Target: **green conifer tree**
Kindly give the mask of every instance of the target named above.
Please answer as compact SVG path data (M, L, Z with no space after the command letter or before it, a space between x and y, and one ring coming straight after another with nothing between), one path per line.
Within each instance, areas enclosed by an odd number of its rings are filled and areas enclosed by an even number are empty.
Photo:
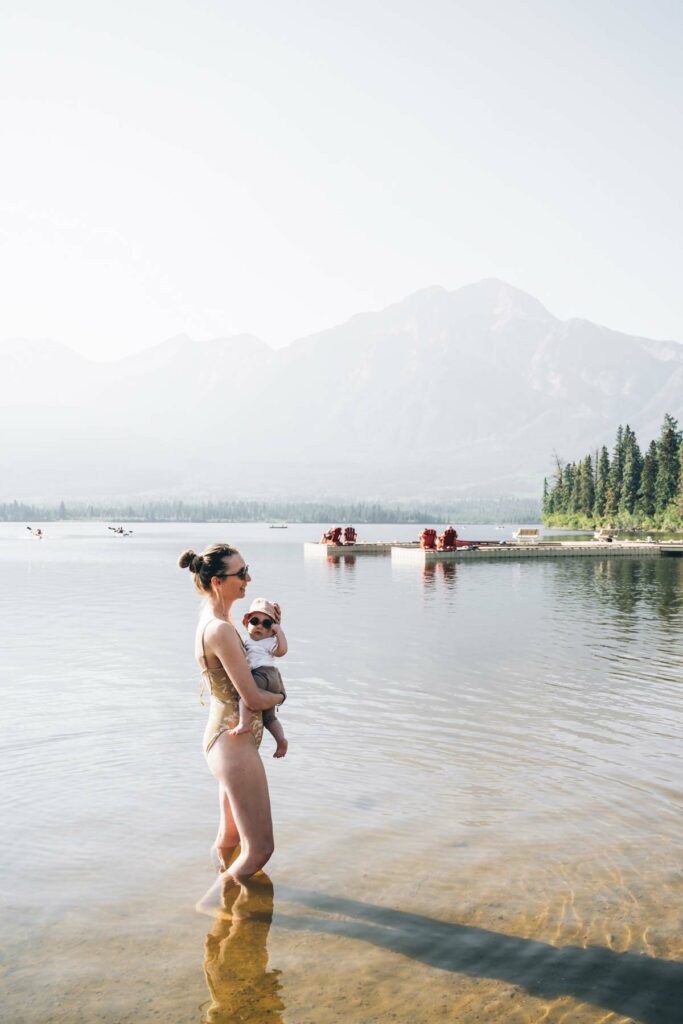
M550 503L549 513L562 513L563 475L563 468L561 460L558 454L554 451L553 455L555 464L555 469L553 475L553 483L550 494Z
M544 477L543 484L542 509L542 516L544 518L551 514L553 509L552 508L553 501L552 500L553 495L548 486L548 481L546 477Z
M594 509L596 516L600 519L604 516L605 512L610 465L609 460L609 455L606 446L603 446L597 461L597 467Z
M642 470L642 457L635 434L627 424L624 431L623 444L624 457L622 483L619 504L619 512L632 515L636 508Z
M570 512L574 514L581 512L581 494L582 472L582 464L572 463L572 487L570 499Z
M618 428L610 466L605 507L605 515L612 520L618 512L623 478L624 456L624 432L621 424Z
M571 497L573 489L573 474L572 465L567 463L563 469L562 478L562 485L560 495L560 506L559 510L564 514L568 514L571 510Z
M595 485L592 459L589 453L583 461L581 469L580 498L580 511L590 518L594 513L595 491Z
M656 509L655 486L658 458L656 441L652 440L644 457L638 494L638 500L637 504L638 510L648 517L654 516Z
M655 497L656 509L658 513L663 512L676 497L678 485L680 468L679 461L679 452L681 441L677 420L667 412L664 418L657 450L657 471L655 485Z

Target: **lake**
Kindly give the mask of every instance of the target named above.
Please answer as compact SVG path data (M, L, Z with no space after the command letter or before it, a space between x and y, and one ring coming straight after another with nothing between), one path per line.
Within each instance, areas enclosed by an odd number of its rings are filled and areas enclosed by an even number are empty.
M679 1024L683 1016L682 845L683 835L683 559L573 558L394 566L387 556L305 559L302 542L319 538L321 527L300 525L276 531L259 524L136 524L128 538L91 523L44 524L45 540L33 540L21 524L0 524L2 662L2 966L5 1018L13 1023L280 1024L475 1021L565 1024ZM201 599L175 560L184 547L201 548L218 539L237 545L251 566L250 594L280 601L290 649L281 666L289 697L281 718L291 745L286 759L274 761L268 733L262 744L274 810L277 850L266 872L218 919L193 909L215 878L208 858L217 823L217 792L200 750L206 709L201 706L192 637ZM416 526L359 527L359 540L414 539ZM513 528L461 527L463 537L504 540Z

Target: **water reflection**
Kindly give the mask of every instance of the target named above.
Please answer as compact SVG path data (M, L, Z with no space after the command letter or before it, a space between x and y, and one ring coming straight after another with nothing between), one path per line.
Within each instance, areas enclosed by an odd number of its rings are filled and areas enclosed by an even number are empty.
M261 873L239 889L235 889L232 899L228 898L205 941L204 971L211 998L211 1003L205 1017L206 1024L233 1024L237 1021L247 1024L282 1024L284 1007L280 993L280 971L268 969L268 955L266 946L273 915L273 886L267 875Z
M422 580L425 590L432 591L436 590L439 584L450 590L454 588L456 580L456 565L454 561L438 561L434 562L424 562Z
M356 564L357 555L348 554L328 555L326 560L329 567L336 569L348 569L353 570Z
M665 621L677 618L683 607L683 562L677 559L653 558L640 559L622 558L612 558L597 561L586 567L584 581L590 600L597 594L601 601L627 616L634 615L642 604Z
M667 620L678 618L683 608L683 560L677 559L659 558L655 564L655 577L657 585L655 599L655 607L660 618Z

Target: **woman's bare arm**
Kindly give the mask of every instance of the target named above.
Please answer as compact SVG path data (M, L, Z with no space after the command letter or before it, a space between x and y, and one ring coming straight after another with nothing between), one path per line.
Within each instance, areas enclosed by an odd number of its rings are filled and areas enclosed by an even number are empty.
M219 659L237 690L240 697L252 711L260 711L269 709L282 703L284 699L283 695L261 690L254 681L235 627L228 623L220 622L217 626L209 627L207 637L209 649Z

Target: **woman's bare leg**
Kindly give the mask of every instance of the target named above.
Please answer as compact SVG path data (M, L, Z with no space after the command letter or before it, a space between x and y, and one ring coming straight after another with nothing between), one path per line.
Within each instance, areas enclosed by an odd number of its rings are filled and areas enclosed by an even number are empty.
M236 831L228 831L226 838L238 838L242 849L230 868L230 875L238 882L244 881L265 865L272 854L274 845L270 802L265 770L251 735L229 735L224 733L218 739L209 753L208 760L209 766L227 800L227 808L223 803L221 808L227 810Z
M219 870L227 869L240 842L240 837L233 816L227 791L223 783L219 782L219 800L220 816L218 832L212 850L212 857Z

